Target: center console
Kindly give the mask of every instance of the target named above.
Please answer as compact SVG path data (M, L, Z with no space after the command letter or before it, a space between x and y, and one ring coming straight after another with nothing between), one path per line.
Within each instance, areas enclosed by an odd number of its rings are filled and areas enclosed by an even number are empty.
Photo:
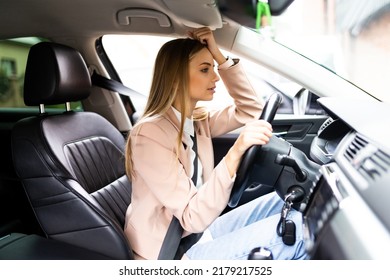
M307 250L311 258L323 258L319 254L323 255L322 240L324 235L324 231L329 225L332 218L339 208L340 203L343 199L343 194L344 192L342 188L338 183L339 181L331 165L322 166L322 175L314 188L304 212L304 237Z

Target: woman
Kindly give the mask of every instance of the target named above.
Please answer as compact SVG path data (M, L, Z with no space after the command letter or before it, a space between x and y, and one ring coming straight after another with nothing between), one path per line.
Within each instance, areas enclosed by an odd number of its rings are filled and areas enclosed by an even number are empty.
M265 246L271 250L275 258L284 259L305 258L301 230L302 218L300 213L292 211L290 215L297 225L297 240L294 246L285 246L276 232L276 226L279 220L283 202L277 195L273 194L264 196L219 217L227 205L241 157L247 149L253 145L263 145L267 143L272 134L271 124L258 119L263 106L247 79L238 61L223 56L216 43L212 31L205 26L189 33L191 38L171 40L162 47L157 55L150 94L144 115L131 132L128 138L126 156L126 170L133 183L132 202L127 211L125 231L137 259L157 259L164 239L173 216L177 218L184 230L183 237L193 233L203 233L203 237L184 254L182 258L197 259L247 259L251 250L256 247ZM218 70L221 77L234 101L235 104L217 112L208 112L204 109L195 108L198 101L212 100L219 77L214 70L214 60L219 65ZM219 164L214 169L212 138L243 126L244 127L237 140ZM194 135L197 143L198 157L194 165L195 153L192 148ZM195 174L196 180L191 178Z

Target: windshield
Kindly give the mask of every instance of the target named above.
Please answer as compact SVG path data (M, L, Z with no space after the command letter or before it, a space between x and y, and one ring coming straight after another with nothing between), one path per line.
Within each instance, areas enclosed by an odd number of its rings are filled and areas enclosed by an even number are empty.
M265 18L261 21L256 22L256 13L261 11L256 9L253 3L258 1L252 1L252 9L254 14L250 20L238 17L237 13L240 9L233 9L234 1L226 1L226 6L222 7L225 14L245 25L258 31L291 49L315 61L379 99L386 102L390 102L390 38L389 34L390 28L390 0L296 0L280 15ZM246 10L251 4L248 0Z

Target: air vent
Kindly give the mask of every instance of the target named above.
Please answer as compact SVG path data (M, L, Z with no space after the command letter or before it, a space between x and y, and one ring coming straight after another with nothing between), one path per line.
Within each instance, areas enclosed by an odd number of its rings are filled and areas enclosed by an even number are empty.
M345 157L352 163L359 153L362 150L367 146L368 142L364 139L358 135L357 134L348 147L345 152Z
M371 181L376 180L386 173L390 171L390 155L377 148L376 146L370 143L360 135L356 135L346 150L344 155L352 165L366 180Z
M317 134L319 135L321 132L333 122L333 120L330 116L321 126L319 129Z

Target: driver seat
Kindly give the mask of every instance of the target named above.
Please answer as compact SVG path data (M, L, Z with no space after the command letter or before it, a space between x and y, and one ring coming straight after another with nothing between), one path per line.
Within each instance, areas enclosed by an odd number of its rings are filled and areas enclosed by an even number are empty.
M125 137L106 119L93 112L76 112L69 109L60 114L49 114L44 112L44 105L66 104L86 98L90 95L91 81L87 67L79 52L70 47L54 43L45 42L34 45L30 50L25 74L24 91L24 101L27 106L40 106L40 113L35 116L23 119L16 123L12 132L12 141L13 159L15 170L21 181L40 226L47 237L94 251L113 259L134 259L130 245L123 232L126 209L130 203L131 185L125 173L124 160Z

